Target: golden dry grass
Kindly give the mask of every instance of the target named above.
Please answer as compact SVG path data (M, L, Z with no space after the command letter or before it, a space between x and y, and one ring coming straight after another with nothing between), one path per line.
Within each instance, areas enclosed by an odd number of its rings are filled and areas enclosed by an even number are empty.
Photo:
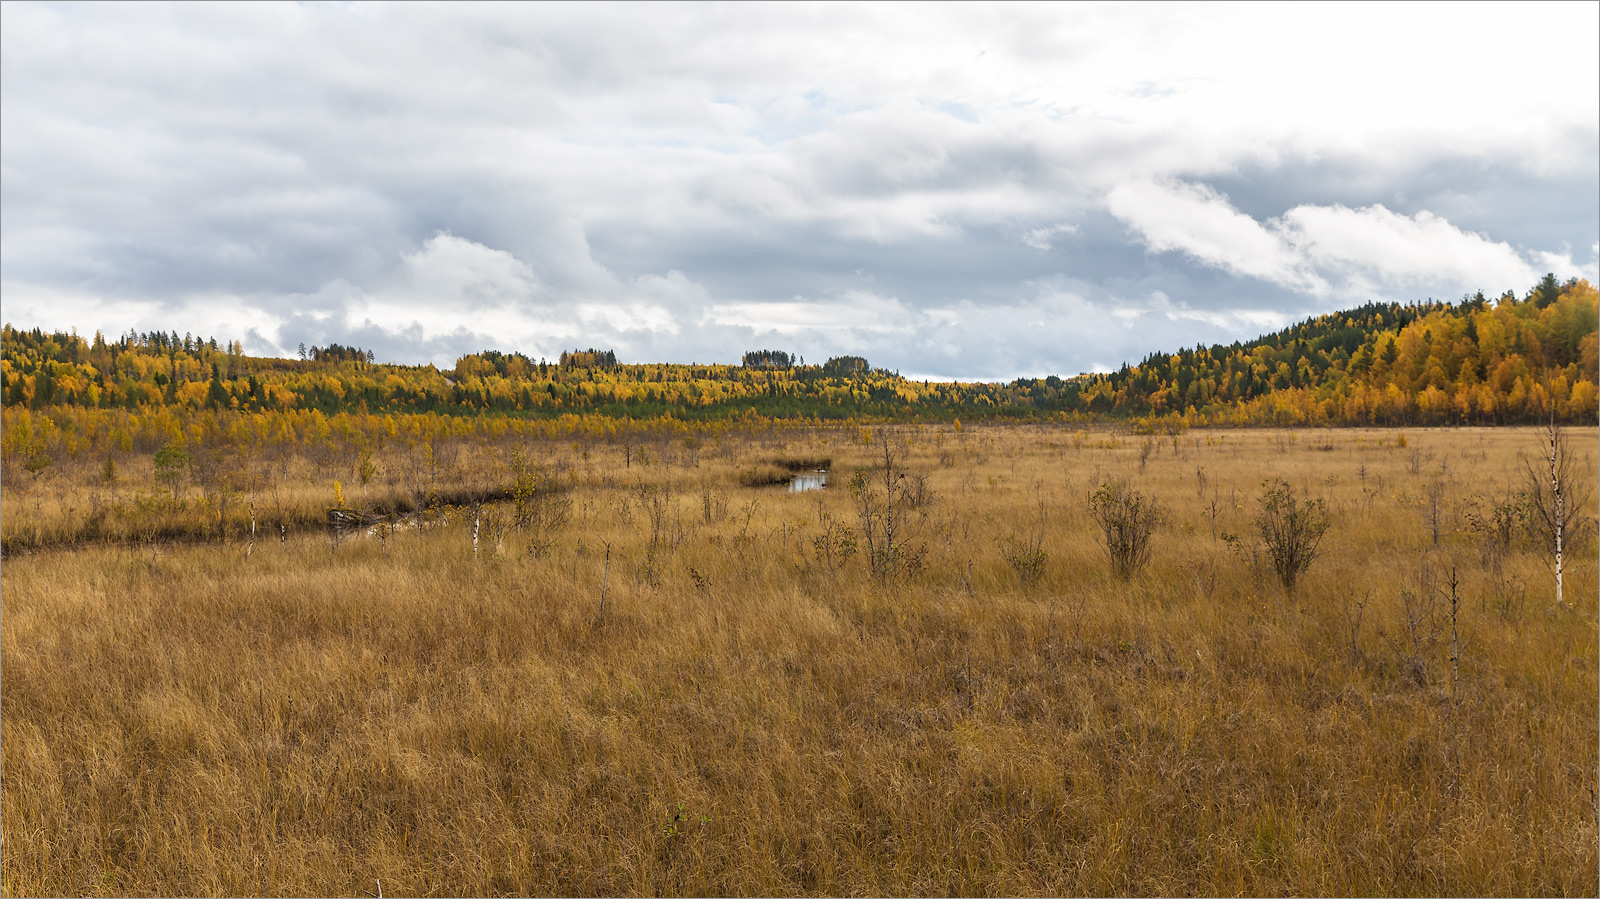
M660 447L645 466L598 447L540 447L551 462L569 462L574 516L546 558L529 555L515 532L474 560L464 517L380 540L307 533L258 544L247 562L240 536L203 546L107 545L6 559L0 649L0 884L7 894L377 894L596 894L1596 894L1597 888L1596 562L1591 538L1567 571L1572 608L1554 608L1551 569L1525 538L1500 556L1487 551L1464 517L1521 485L1519 452L1536 448L1532 431L1468 430L1393 431L1203 432L1160 438L1141 467L1146 437L1070 430L909 428L909 470L927 474L936 499L917 515L928 566L902 583L879 584L858 555L833 571L815 553L824 513L857 524L847 490L802 494L739 486L739 471L783 457L832 456L837 473L866 463L887 436L826 431L693 453ZM1248 557L1257 495L1269 475L1328 500L1334 523L1319 559L1292 600ZM1158 497L1166 513L1149 566L1128 583L1113 578L1087 509L1090 490L1115 475ZM1419 653L1404 638L1404 601L1454 566L1461 581L1459 676L1451 677L1449 627ZM1039 580L1025 586L1004 554L1035 531L1048 558ZM1445 524L1436 547L1418 502L1443 481ZM6 497L8 528L48 512L34 492ZM652 549L649 505L670 482L666 537ZM727 514L706 522L703 489L727 496ZM1579 452L1592 487L1596 444L1586 432ZM312 472L299 503L332 494Z

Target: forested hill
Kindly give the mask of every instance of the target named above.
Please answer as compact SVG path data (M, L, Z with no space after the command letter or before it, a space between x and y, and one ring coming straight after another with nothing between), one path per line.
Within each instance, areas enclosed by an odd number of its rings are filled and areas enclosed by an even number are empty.
M1076 378L1068 387L1071 408L1099 413L1140 415L1196 412L1206 419L1242 423L1510 423L1527 421L1552 408L1567 420L1592 422L1596 420L1597 289L1582 279L1562 285L1548 276L1521 301L1509 293L1494 301L1479 294L1456 303L1376 304L1316 317L1250 342L1154 354L1113 374Z
M453 370L375 363L367 350L336 345L302 349L300 360L244 356L239 345L161 333L132 333L111 339L5 328L0 333L0 393L7 411L106 409L136 416L198 412L496 415L523 418L593 415L632 419L714 420L741 417L895 420L1108 418L1179 424L1427 424L1528 422L1553 410L1567 422L1596 422L1597 292L1587 281L1557 282L1549 276L1522 297L1469 297L1458 303L1376 304L1320 316L1250 342L1154 354L1115 373L984 383L910 381L853 356L808 366L782 350L747 352L742 365L619 364L610 350L572 350L553 362L493 351L460 357Z

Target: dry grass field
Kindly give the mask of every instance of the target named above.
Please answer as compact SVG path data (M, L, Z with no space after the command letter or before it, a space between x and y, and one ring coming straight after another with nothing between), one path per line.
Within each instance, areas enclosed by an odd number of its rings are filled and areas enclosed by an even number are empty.
M1566 556L1565 606L1556 605L1552 562L1508 502L1527 486L1522 457L1540 451L1536 430L1200 431L1161 437L1048 427L801 431L632 448L570 443L527 447L521 523L512 501L435 512L340 536L312 526L260 532L247 558L246 495L216 509L219 538L166 542L131 512L95 525L116 539L9 554L0 591L0 885L6 894L726 894L1597 894L1597 644L1594 432L1573 432L1587 524ZM171 516L200 505L157 509L149 459L101 485L93 467L4 484L4 530L48 543L83 526L90 503ZM1331 527L1294 592L1279 584L1255 525L1269 478L1283 479L1300 507L1321 498ZM1125 581L1114 574L1091 504L1100 484L1117 480L1158 504L1148 563ZM333 472L302 458L263 462L256 509L304 524L335 503ZM391 508L419 490L422 467L396 457L366 489L341 485L347 507ZM869 499L881 504L885 446L895 455L895 551L865 531L850 474L865 469ZM477 446L450 456L446 487L510 483L510 448ZM803 494L755 483L815 460L831 460L832 485Z

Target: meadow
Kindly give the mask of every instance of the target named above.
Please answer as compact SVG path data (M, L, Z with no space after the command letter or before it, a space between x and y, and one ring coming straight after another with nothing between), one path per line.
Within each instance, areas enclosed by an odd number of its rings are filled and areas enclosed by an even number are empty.
M1542 447L1540 429L1203 430L1143 435L1113 428L950 425L735 430L713 437L431 444L346 460L287 454L178 468L151 455L6 475L0 512L7 549L0 589L0 886L7 895L1040 894L1596 895L1600 868L1594 431L1571 431L1582 521L1569 533L1560 605L1552 562L1522 499ZM1259 528L1264 496L1278 484L1300 509L1325 514L1329 527L1294 589L1282 586ZM1147 564L1115 574L1095 508L1113 485L1156 506ZM826 490L788 492L789 473L829 468ZM331 529L328 508L346 509L353 528Z

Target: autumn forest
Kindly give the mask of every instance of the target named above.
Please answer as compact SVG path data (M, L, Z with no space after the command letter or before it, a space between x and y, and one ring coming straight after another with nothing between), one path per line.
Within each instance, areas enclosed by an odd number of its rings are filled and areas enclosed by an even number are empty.
M618 364L611 350L573 350L552 361L492 350L460 357L453 369L376 363L369 352L351 346L301 347L299 360L243 356L240 343L154 332L108 338L4 329L1 365L8 451L23 446L39 410L71 433L68 446L159 442L177 435L180 422L257 439L330 416L384 417L391 428L396 416L498 416L529 423L581 416L638 422L706 422L745 417L893 422L995 419L1074 421L1098 419L1241 426L1514 424L1531 422L1549 414L1576 424L1596 421L1596 288L1585 281L1547 278L1520 299L1509 293L1493 301L1479 294L1454 303L1377 303L1314 318L1246 343L1154 353L1113 373L982 383L912 381L851 356L807 366L784 351L750 351L740 364Z

